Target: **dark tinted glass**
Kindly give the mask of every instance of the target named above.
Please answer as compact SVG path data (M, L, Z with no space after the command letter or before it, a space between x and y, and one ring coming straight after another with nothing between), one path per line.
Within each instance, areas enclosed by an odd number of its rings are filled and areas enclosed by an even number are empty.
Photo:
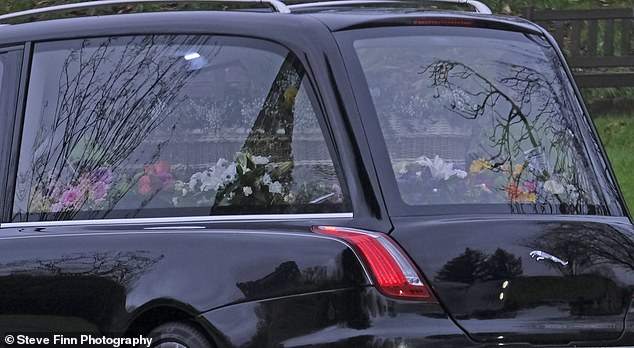
M396 29L381 30L382 35L354 40L353 46L359 60L387 147L396 181L403 201L409 205L514 205L526 212L574 213L578 214L607 213L605 191L610 193L604 177L598 177L583 137L591 134L581 108L571 90L567 76L554 50L541 36L522 33L470 28L442 33L413 29L407 32Z
M36 44L31 75L14 207L15 220L54 220L252 213L337 212L346 210L346 203L311 101L311 94L303 67L292 53L276 45L252 40L197 36L139 36Z
M16 113L16 105L20 81L20 75L23 50L9 50L11 51L0 52L0 192L3 192L0 198L0 210L1 212L5 202L9 202L10 198L3 193L7 191L6 180L10 170L9 164L11 157L11 144Z

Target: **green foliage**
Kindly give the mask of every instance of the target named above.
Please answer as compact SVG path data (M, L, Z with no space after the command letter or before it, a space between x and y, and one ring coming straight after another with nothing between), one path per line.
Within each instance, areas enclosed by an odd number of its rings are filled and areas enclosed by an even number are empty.
M596 118L595 123L597 127L611 163L616 173L617 179L630 209L634 208L634 174L634 156L631 155L634 153L634 115L620 115L622 116L604 117Z
M489 6L495 14L523 15L524 9L532 7L536 9L580 9L603 8L615 8L632 7L632 0L480 0Z

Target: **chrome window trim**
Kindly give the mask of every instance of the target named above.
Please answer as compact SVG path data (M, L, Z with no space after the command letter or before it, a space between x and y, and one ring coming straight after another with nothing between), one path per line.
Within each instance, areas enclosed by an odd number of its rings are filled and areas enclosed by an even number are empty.
M0 224L0 229L7 228L49 227L80 226L109 225L125 225L144 224L149 225L169 223L209 223L213 222L252 221L291 221L321 219L349 219L353 218L353 213L314 213L310 214L269 214L235 215L202 216L182 217L139 218L121 219L76 220L56 221L45 221L23 222L4 223Z

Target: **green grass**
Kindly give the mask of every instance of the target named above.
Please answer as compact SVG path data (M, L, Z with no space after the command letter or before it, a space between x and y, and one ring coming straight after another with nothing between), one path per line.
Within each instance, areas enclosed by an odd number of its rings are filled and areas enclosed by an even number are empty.
M594 119L611 163L616 173L617 179L624 195L630 211L634 211L634 115L630 116L606 117L599 117Z

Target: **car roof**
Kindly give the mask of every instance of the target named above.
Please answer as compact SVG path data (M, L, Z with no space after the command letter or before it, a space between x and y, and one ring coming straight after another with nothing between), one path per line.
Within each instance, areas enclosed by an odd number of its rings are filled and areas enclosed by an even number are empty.
M0 16L0 23L18 19L18 24L0 25L0 41L10 41L35 40L58 37L71 37L107 34L164 33L177 33L189 30L192 34L209 31L211 23L223 26L212 25L218 34L250 31L246 27L251 27L259 32L263 26L275 30L287 30L291 27L293 32L309 30L319 22L331 31L338 31L358 28L397 25L412 25L412 20L424 18L449 18L475 21L483 26L514 30L539 32L539 28L531 22L515 17L492 15L487 7L476 1L468 0L431 0L443 3L477 3L487 10L476 7L476 12L441 10L436 8L426 9L421 8L420 3L404 0L356 0L303 3L289 6L278 0L258 0L262 3L271 5L272 13L263 9L244 8L232 11L177 11L173 10L124 14L112 14L97 16L83 15L73 12L71 17L40 20L37 16L54 14L61 9L70 10L99 5L155 2L158 0L103 0L76 4L56 6ZM253 0L198 0L202 3L223 3L227 1L252 4Z
M482 24L486 27L496 27L502 29L536 32L540 31L538 26L533 23L523 19L516 17L474 13L462 11L442 11L438 10L428 11L423 11L418 9L406 8L386 8L384 9L340 9L333 11L320 11L302 12L305 14L317 19L323 23L332 31L338 31L359 28L404 25L412 25L414 20L421 19L443 18L446 19L460 19L467 20ZM446 25L457 25L451 23L451 21L447 21ZM442 22L437 22L437 25L442 25Z

